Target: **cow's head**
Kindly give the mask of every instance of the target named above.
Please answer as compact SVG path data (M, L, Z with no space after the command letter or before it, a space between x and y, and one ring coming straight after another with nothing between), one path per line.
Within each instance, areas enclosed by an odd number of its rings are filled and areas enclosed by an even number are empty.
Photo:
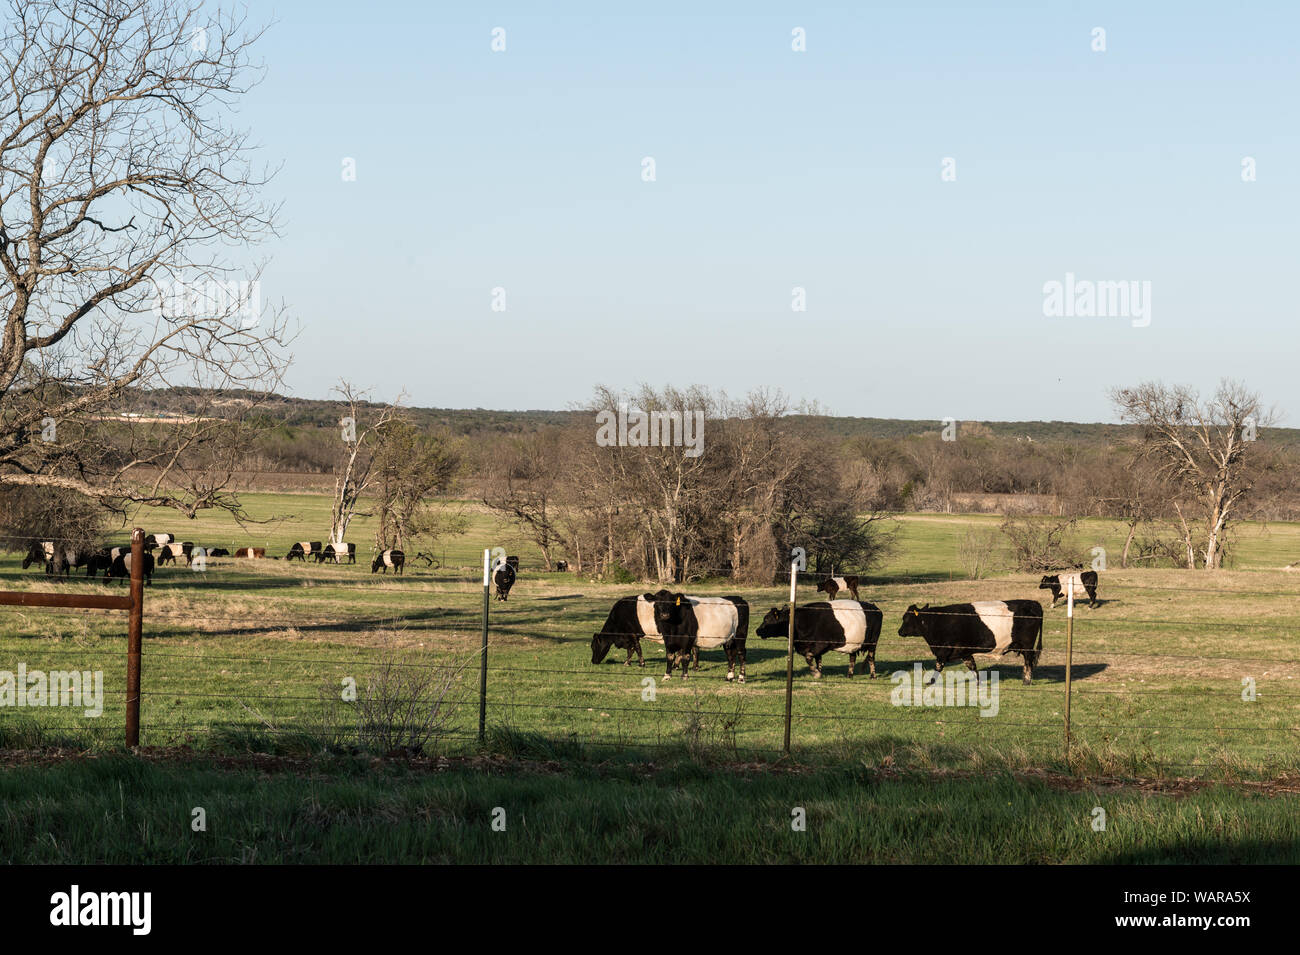
M929 609L929 603L923 608L918 608L915 604L911 604L904 613L902 623L898 631L900 637L915 636L926 637L924 622L923 611Z
M777 607L768 611L762 622L755 631L760 638L787 636L789 624L789 607Z
M656 629L661 634L673 634L682 626L684 619L683 606L689 606L688 598L684 594L671 592L666 589L662 589L656 593L643 595L645 599L653 603L653 613Z
M840 589L832 577L817 583L816 590L822 592L833 595Z
M383 553L381 552L375 556L372 562L372 574L377 573L379 569L383 564Z
M597 633L593 635L591 644L592 654L592 664L599 664L607 655L613 644L613 639L610 635L603 633Z
M1042 578L1038 589L1045 589L1053 591L1054 594L1059 594L1061 590L1061 584L1059 575L1045 575Z
M44 547L42 543L38 541L33 541L22 563L22 568L26 569L32 564L46 560Z

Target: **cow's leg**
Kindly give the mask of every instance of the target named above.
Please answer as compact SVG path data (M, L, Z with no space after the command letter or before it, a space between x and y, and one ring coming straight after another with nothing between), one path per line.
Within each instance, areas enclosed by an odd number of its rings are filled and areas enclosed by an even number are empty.
M978 669L973 656L965 656L964 661L965 665L970 671L978 673Z
M642 668L645 666L642 651L641 643L639 638L634 638L634 643L635 649L638 659L638 666Z
M727 663L728 667L725 679L729 682L733 680L735 676L735 649L732 643L730 642L725 645L725 650L727 657Z
M697 672L699 668L698 649L698 645L692 645L690 653L692 665Z
M870 678L874 680L876 676L875 659L875 652L873 648L866 651L866 657L870 672Z
M854 676L854 669L857 655L856 651L849 654L848 675L850 678Z
M742 685L746 681L745 671L746 649L742 642L737 649L739 660L739 681Z
M630 666L633 653L633 648L632 644L629 644L626 651L626 655L625 666Z
M690 665L689 667L691 653L694 649L693 647L691 652L684 650L679 653L679 666L683 681L689 678Z

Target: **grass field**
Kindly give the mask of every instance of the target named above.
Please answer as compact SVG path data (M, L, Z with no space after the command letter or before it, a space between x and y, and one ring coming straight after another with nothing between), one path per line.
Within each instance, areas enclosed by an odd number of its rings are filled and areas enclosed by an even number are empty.
M1217 846L1218 858L1252 858L1271 844L1294 857L1296 797L1230 788L1245 780L1289 791L1300 772L1300 657L1295 624L1300 577L1279 569L1300 555L1300 526L1249 527L1237 538L1234 569L1211 574L1164 570L1109 570L1102 578L1100 607L1078 607L1074 635L1071 760L1063 754L1065 610L1047 611L1044 661L1032 686L1021 686L1019 661L979 661L1000 675L997 716L983 718L977 708L894 706L890 673L933 662L922 642L895 635L908 603L1046 596L1026 574L963 581L955 543L970 523L995 523L987 516L910 515L900 519L898 551L864 588L886 616L874 680L846 676L845 657L829 653L820 682L796 659L792 735L793 760L836 793L867 773L871 791L901 817L934 778L937 819L991 779L1009 798L1051 801L1054 822L1016 859L1066 857L1082 861L1174 852L1175 846ZM624 667L617 649L599 666L591 666L589 643L615 598L641 589L541 571L538 557L486 514L471 510L471 532L439 547L440 568L410 567L403 578L369 574L365 524L354 525L358 566L214 560L201 572L163 567L146 593L141 740L146 747L221 757L254 752L304 760L349 731L350 710L337 702L347 678L364 687L386 660L416 672L468 663L452 694L461 705L443 735L426 752L459 760L479 754L608 770L594 776L612 807L646 761L698 774L682 798L704 800L716 785L770 794L770 809L793 797L777 781L754 782L781 767L786 649L751 634L764 610L786 599L782 587L750 588L712 580L691 589L706 593L741 592L753 608L746 685L726 684L723 653L705 653L690 681L644 683L663 674L662 650L647 642L646 669ZM93 720L68 707L0 711L0 750L86 750L108 757L122 742L126 623L119 613L10 610L0 636L0 668L103 670L105 713ZM1091 795L1064 794L1024 776L1038 772L1143 780L1205 779L1228 785L1174 798L1137 789L1126 797L1153 836L1126 844L1060 840ZM293 540L326 537L328 499L310 495L258 495L248 500L255 518L290 513L292 518L243 530L214 515L183 523L143 513L140 524L206 545L254 544L283 555ZM450 798L471 815L510 781L456 761L449 775L400 777L395 806L425 805L438 820L459 818L437 807ZM508 603L492 602L486 745L477 744L477 661L482 613L481 548L500 545L523 557L522 573ZM348 777L320 790L360 809L338 845L303 847L279 839L271 858L356 859L370 824L394 810L373 781ZM257 793L238 772L227 781L233 805L277 819L293 803L292 772ZM88 767L10 769L2 778L15 794L45 778L51 799L81 773L130 773L109 758ZM895 836L835 840L818 849L834 857L914 857L922 845ZM53 585L10 554L0 564L8 588L102 591L104 584L77 579ZM236 826L228 842L195 851L194 858L249 858L255 840ZM529 776L527 790L542 800L582 789L581 777ZM1120 529L1105 522L1084 522L1079 542L1119 552ZM11 802L3 826L49 822L47 801ZM140 770L140 785L167 790L184 772L171 763ZM416 858L465 858L471 851L430 837L415 849ZM573 846L573 858L622 858L610 842L594 839ZM814 840L788 847L763 842L771 858L798 860ZM1222 841L1247 820L1258 846ZM493 858L517 858L504 842L479 847ZM185 847L171 844L148 857L175 861ZM219 766L193 769L206 780L228 772ZM800 587L801 602L816 599L810 579Z

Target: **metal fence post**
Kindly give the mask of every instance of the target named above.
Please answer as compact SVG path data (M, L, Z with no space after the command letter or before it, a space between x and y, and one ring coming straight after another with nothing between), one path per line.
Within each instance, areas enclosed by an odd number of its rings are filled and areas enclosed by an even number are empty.
M128 630L125 741L128 748L139 747L143 597L144 575L144 530L138 527L132 531L131 549L129 626Z
M789 603L790 613L788 632L784 740L784 751L787 756L790 750L791 734L794 637L794 622L796 603L797 564L792 560L790 578L790 599Z
M1071 726L1072 649L1072 640L1074 611L1073 590L1073 577L1067 581L1067 617L1066 640L1065 691L1065 706L1064 710L1065 732L1064 743L1065 759L1068 769L1070 760Z
M480 668L480 678L478 739L481 744L485 738L486 704L487 692L487 660L489 616L490 570L490 550L485 548L483 564L483 593L482 634Z

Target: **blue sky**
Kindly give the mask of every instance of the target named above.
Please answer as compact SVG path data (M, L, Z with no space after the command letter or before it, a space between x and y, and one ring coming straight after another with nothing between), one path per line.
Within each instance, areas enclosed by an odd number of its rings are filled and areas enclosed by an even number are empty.
M628 5L569 3L308 3L253 4L252 17L275 21L260 50L269 71L240 114L269 163L284 164L269 194L284 201L281 238L264 246L263 300L284 301L301 325L288 391L323 398L341 376L388 399L405 389L414 405L560 409L590 396L593 385L706 384L735 395L769 385L842 414L915 418L1111 420L1107 388L1153 378L1212 388L1222 376L1245 379L1295 427L1300 406L1294 288L1300 225L1297 8L1290 4L1153 3ZM1043 283L1076 278L1151 282L1151 325L1137 329L1126 317L1046 318ZM791 311L793 287L806 288L807 311ZM791 51L793 28L806 30L807 52ZM1257 182L1241 181L1245 156L1256 159ZM493 27L506 29L506 51L491 51ZM356 182L342 181L343 157L356 159ZM657 181L641 181L645 156L655 158ZM506 312L491 311L495 287L506 289ZM956 160L956 181L941 180L943 158ZM1094 27L1105 28L1106 52L1092 51Z

